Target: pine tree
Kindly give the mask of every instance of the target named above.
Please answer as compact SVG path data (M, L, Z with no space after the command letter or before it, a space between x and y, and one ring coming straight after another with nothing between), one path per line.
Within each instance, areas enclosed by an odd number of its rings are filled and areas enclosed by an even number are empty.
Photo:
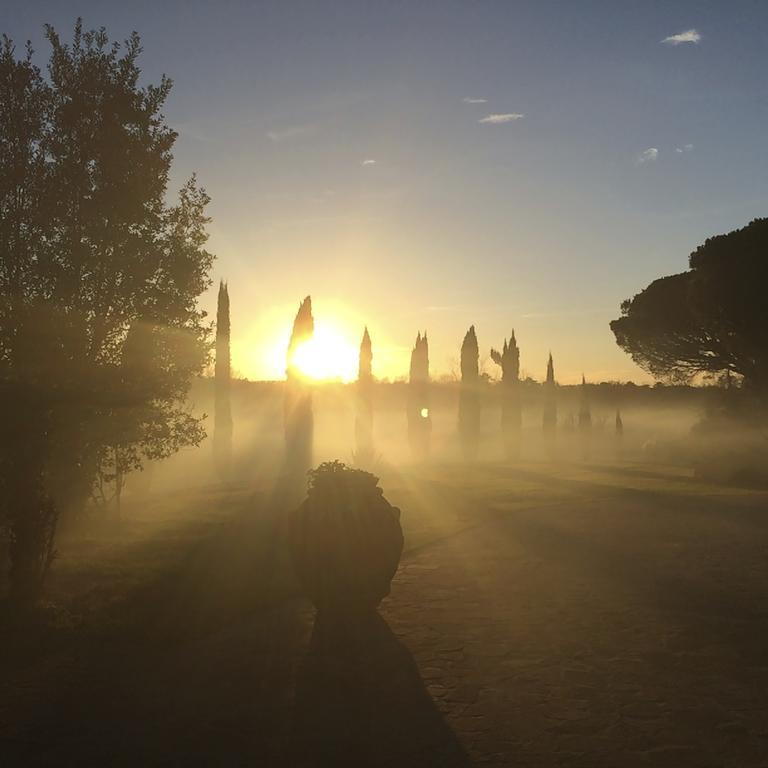
M359 368L357 386L357 407L355 423L355 440L356 444L355 461L358 465L370 465L374 458L373 433L373 414L372 391L373 384L372 367L372 346L370 337L367 327L365 327L360 347L359 360Z
M430 394L429 359L428 340L426 330L423 336L418 332L411 355L407 407L408 435L412 454L414 458L423 460L428 457L430 449L432 422L430 411Z
M521 411L519 376L519 351L513 329L509 342L505 338L501 353L491 348L491 359L502 368L502 377L501 426L506 456L511 459L518 456L520 447Z
M551 451L553 447L557 429L557 387L554 374L553 358L550 351L547 367L546 379L543 388L544 403L543 414L543 429L545 438Z
M224 481L229 476L231 461L233 424L231 410L231 362L230 339L230 303L227 284L222 280L219 287L217 303L216 340L215 353L215 378L214 425L213 448L215 466L220 478Z
M288 474L295 478L302 477L312 464L313 426L312 393L309 384L294 361L297 349L312 338L314 331L311 297L307 296L300 305L294 323L287 351L286 382L284 405L284 418L286 449L285 467Z
M476 459L478 450L480 431L480 405L479 348L474 326L471 326L464 338L461 349L461 378L458 423L460 441L465 460L472 461Z

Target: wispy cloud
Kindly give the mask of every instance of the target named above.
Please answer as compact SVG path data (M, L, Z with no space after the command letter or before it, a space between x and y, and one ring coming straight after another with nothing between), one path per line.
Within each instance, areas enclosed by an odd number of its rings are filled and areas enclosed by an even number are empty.
M685 153L693 151L694 147L693 144L685 144L685 145L681 147L677 147L675 150L676 153Z
M480 104L487 103L488 100L485 98L466 97L461 100L465 103L470 104Z
M182 138L188 138L202 142L209 142L214 141L214 131L211 130L211 126L206 125L205 121L192 119L188 121L177 123L173 126Z
M493 113L495 114L490 114L478 120L479 123L484 124L503 124L521 119L525 116L520 113L505 113L501 114Z
M700 42L701 36L699 32L695 29L691 29L665 38L660 42L669 45L676 46L681 44L690 43L696 44Z
M377 160L370 158L362 160L361 165L365 166L369 166L377 164Z
M656 147L652 147L645 150L637 157L636 164L639 165L649 162L655 161L658 157L659 151Z
M266 135L271 141L277 143L314 133L317 129L317 125L313 123L307 123L288 126L287 127L268 131Z

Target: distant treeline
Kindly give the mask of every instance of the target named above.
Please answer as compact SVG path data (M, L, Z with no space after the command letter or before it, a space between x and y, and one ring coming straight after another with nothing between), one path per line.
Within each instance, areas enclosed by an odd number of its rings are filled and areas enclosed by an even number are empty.
M585 384L592 405L609 408L682 406L703 407L722 395L724 388L714 385L641 384L612 382ZM245 379L233 379L231 385L232 396L241 400L281 393L286 385L286 381L253 381ZM371 385L375 403L381 406L400 404L407 395L409 382L374 380ZM460 381L435 380L429 383L431 402L433 409L455 404L461 387ZM544 384L528 378L519 381L521 404L525 407L544 406ZM576 410L583 384L561 385L557 384L558 402L563 409L572 404ZM214 377L201 377L195 381L190 394L191 399L198 403L213 397ZM500 381L482 381L478 386L485 404L492 406L499 405L503 386ZM348 391L351 397L357 382L346 383L330 381L312 383L314 389Z

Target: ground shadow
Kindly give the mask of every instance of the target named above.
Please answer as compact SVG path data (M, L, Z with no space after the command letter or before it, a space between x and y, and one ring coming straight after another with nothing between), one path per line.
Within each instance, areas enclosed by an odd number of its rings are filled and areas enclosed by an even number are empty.
M445 722L425 687L411 654L396 638L378 612L371 611L353 619L331 621L319 617L316 621L307 655L298 675L292 736L291 764L302 768L360 766L441 766L451 768L470 765L469 759L452 731Z
M291 718L295 674L311 631L311 611L296 589L287 555L277 536L276 512L255 498L212 535L194 546L183 560L100 611L91 623L71 630L51 631L41 639L27 639L28 652L19 647L27 633L22 633L13 647L8 637L0 637L0 764L4 766L95 765L124 766L280 766ZM4 693L12 697L13 717L6 723Z

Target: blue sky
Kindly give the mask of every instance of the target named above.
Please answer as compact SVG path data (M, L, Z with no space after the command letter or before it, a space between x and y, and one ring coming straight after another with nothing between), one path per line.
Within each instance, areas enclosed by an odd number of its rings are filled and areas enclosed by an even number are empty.
M174 183L196 171L212 197L211 248L217 255L216 275L230 280L235 367L253 377L279 375L279 349L300 299L311 292L317 314L355 340L369 323L379 375L405 375L409 348L418 329L429 331L433 372L452 370L465 329L474 322L484 355L515 327L524 371L540 379L551 347L559 380L643 378L642 374L616 346L608 327L623 301L656 277L685 269L688 253L709 236L732 229L768 212L768 163L765 150L768 110L768 4L757 2L504 2L500 0L385 2L91 2L25 0L0 5L0 28L20 43L30 37L43 60L42 23L50 21L67 37L77 15L120 39L136 28L145 44L142 66L149 82L165 72L176 81L165 114L178 133ZM664 38L694 30L679 44Z

